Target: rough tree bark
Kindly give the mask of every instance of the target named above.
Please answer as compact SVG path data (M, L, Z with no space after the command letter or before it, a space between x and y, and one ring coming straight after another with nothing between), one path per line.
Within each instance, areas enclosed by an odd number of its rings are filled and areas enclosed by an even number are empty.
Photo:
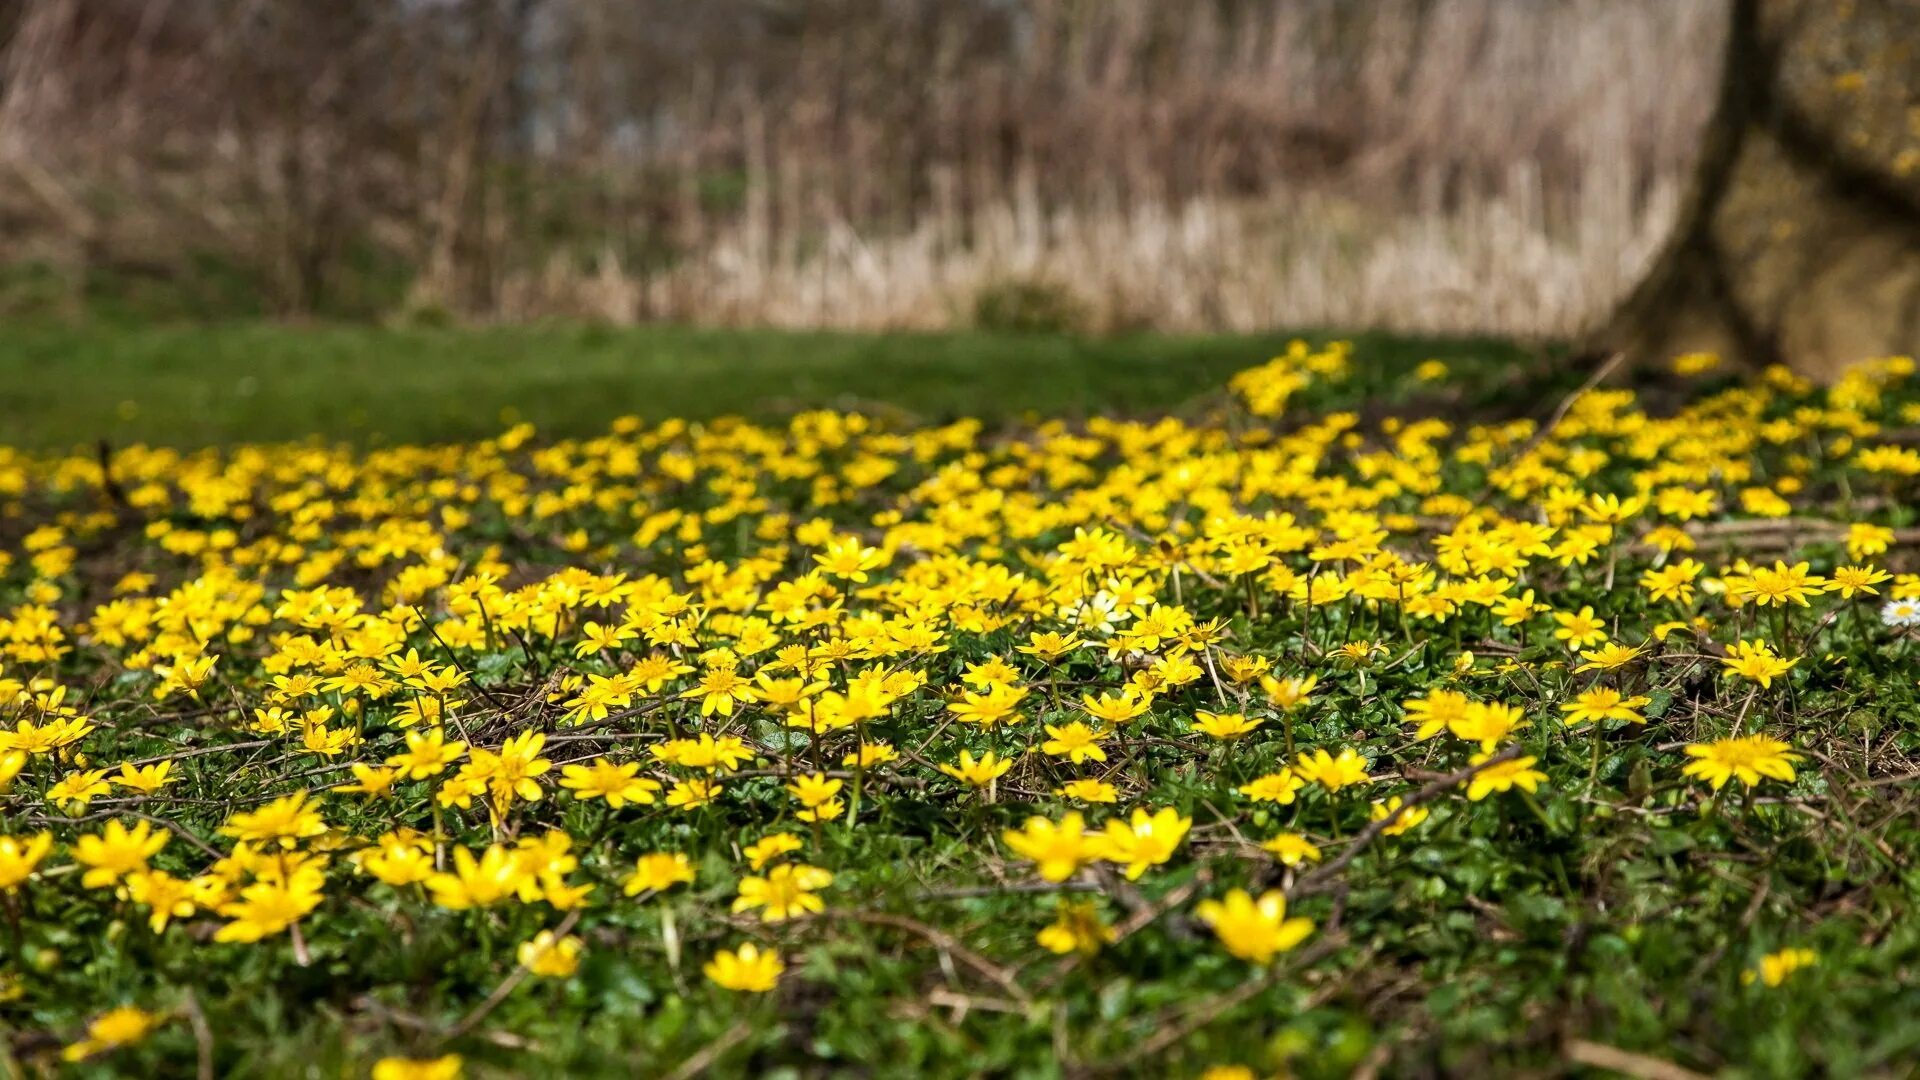
M1875 356L1920 354L1920 0L1732 0L1720 97L1703 141L1693 186L1675 232L1649 272L1596 338L1597 348L1649 362L1696 350L1713 351L1748 364L1783 362L1807 375L1827 379L1853 361Z

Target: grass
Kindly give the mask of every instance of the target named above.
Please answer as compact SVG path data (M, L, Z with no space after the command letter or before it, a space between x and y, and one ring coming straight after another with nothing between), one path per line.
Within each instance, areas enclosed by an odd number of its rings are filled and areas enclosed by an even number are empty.
M703 419L731 413L765 420L816 407L889 408L932 419L968 414L1002 422L1028 410L1066 417L1178 407L1217 391L1230 374L1284 347L1289 335L1197 337L1133 336L1103 340L983 333L869 335L695 329L669 326L617 329L572 325L462 329L393 329L356 325L286 326L268 323L129 327L110 324L21 326L0 335L0 440L20 447L63 448L96 442L184 446L320 438L366 444L455 441L486 437L522 419L555 436L602 431L615 416ZM1525 354L1493 341L1424 340L1368 335L1358 343L1368 363L1403 368L1435 354L1507 367Z

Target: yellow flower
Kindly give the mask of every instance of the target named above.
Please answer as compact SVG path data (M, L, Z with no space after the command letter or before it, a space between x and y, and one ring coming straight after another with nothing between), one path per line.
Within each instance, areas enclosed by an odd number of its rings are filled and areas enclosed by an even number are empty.
M1089 779L1077 779L1065 783L1053 793L1062 797L1086 803L1108 804L1116 802L1118 798L1118 791L1114 785L1104 781Z
M708 667L702 674L698 684L680 695L684 699L701 701L700 712L702 716L717 714L727 718L733 714L736 702L754 701L756 693L751 684L737 673L732 665Z
M992 751L988 751L976 760L970 751L961 750L957 764L943 764L939 766L940 771L962 782L975 787L986 787L1010 769L1011 761L1001 759Z
M892 556L871 547L863 547L857 538L841 537L831 541L824 552L812 555L813 560L828 573L858 583L864 583L869 579L866 571L887 565Z
M187 918L194 914L197 906L194 900L194 886L192 882L175 878L163 871L142 869L131 872L125 880L129 899L150 909L149 924L154 933L162 933L173 918Z
M32 720L22 718L12 732L0 731L0 752L19 751L31 756L42 756L77 743L94 730L96 726L75 716L36 725Z
M1682 604L1691 603L1694 593L1694 582L1704 568L1701 564L1691 559L1683 559L1678 562L1660 569L1648 569L1640 579L1640 584L1655 601L1676 601Z
M744 943L736 950L721 950L702 968L707 978L724 989L735 991L761 993L773 990L786 966L776 952L763 952L753 943Z
M1489 751L1514 731L1527 725L1519 707L1497 702L1471 702L1463 716L1452 723L1450 729L1455 736L1466 741L1480 743L1483 751Z
M1310 695L1319 682L1316 675L1308 675L1277 679L1271 676L1261 676L1260 684L1275 709L1283 711L1292 711L1308 701Z
M537 779L552 769L552 762L540 756L546 740L545 733L529 731L506 741L498 751L471 750L469 763L465 768L473 778L483 780L491 794L496 811L503 813L515 798L529 802L539 801L543 796L543 790Z
M88 868L82 879L82 886L89 888L112 887L128 874L147 869L147 860L166 846L172 836L165 830L154 830L149 822L142 820L129 830L120 821L109 821L101 834L80 836L73 850L74 861Z
M521 944L517 952L518 963L533 974L542 977L563 978L572 976L578 967L583 944L578 938L570 935L559 939L551 930L542 930L532 939Z
M1742 973L1742 982L1749 986L1757 980L1769 988L1775 988L1783 984L1788 977L1798 970L1816 965L1818 961L1817 954L1812 949L1798 948L1788 948L1771 953L1761 958L1756 968Z
M1770 688L1773 679L1782 676L1798 663L1798 659L1785 659L1778 656L1765 641L1749 641L1743 640L1734 644L1729 650L1728 656L1722 661L1724 670L1751 681L1758 682L1762 688Z
M1596 687L1579 694L1573 702L1561 706L1562 712L1566 714L1565 721L1569 726L1591 721L1620 720L1638 724L1646 724L1646 718L1636 710L1648 703L1648 698L1637 696L1628 698L1616 690L1604 687Z
M643 892L660 892L682 883L692 883L695 879L695 870L686 855L676 852L657 852L642 855L637 859L634 872L623 881L623 890L627 896L636 896Z
M1109 819L1098 841L1098 856L1108 861L1125 865L1127 879L1136 881L1146 869L1169 860L1191 827L1191 819L1181 816L1175 808L1167 807L1152 813L1143 808L1135 809L1128 823Z
M1221 900L1206 900L1195 907L1195 916L1211 927L1230 955L1262 965L1269 963L1276 954L1291 950L1312 933L1313 924L1305 918L1287 918L1285 896L1277 891L1267 891L1256 901L1245 890L1233 889Z
M361 868L385 884L396 888L427 881L434 873L433 845L429 839L410 831L390 832L382 836L374 846L365 850L358 859Z
M220 829L220 833L250 843L277 843L284 847L291 847L300 839L323 835L328 829L317 809L307 805L308 793L303 791L269 802L256 811L234 813Z
M1430 816L1429 810L1422 806L1404 807L1402 796L1395 795L1384 801L1376 801L1371 805L1370 820L1378 822L1393 817L1393 821L1381 829L1382 835L1399 836L1417 827ZM1394 817L1396 810L1399 816Z
M1616 495L1603 495L1595 494L1579 507L1581 514L1591 521L1608 525L1618 525L1638 515L1648 504L1644 497L1634 496L1623 499Z
M772 868L765 877L746 877L740 882L737 897L730 908L734 913L761 908L762 921L777 922L808 913L824 911L825 903L815 892L832 884L833 874L823 869L805 864L782 864Z
M1489 766L1475 773L1468 782L1468 797L1470 801L1481 801L1491 794L1505 792L1516 787L1529 794L1537 790L1539 784L1547 779L1546 774L1531 768L1539 759L1531 756L1521 756ZM1491 757L1491 753L1483 752L1468 759L1471 765L1479 766Z
M1317 862L1321 860L1322 854L1319 847L1299 833L1288 832L1275 835L1260 846L1285 866L1300 866L1304 862Z
M877 765L882 765L897 759L899 755L897 750L890 745L882 743L861 744L857 751L844 755L841 762L844 767L869 769Z
M331 790L343 793L358 793L378 798L391 795L393 787L399 778L399 772L393 768L355 763L349 767L355 778L354 782L338 785Z
M1802 756L1791 751L1787 743L1761 735L1719 739L1707 744L1693 744L1685 747L1686 753L1696 759L1684 766L1683 775L1708 781L1716 792L1731 779L1738 779L1749 787L1757 785L1763 777L1791 782L1796 778L1792 763Z
M58 804L70 814L77 814L83 811L93 798L105 794L110 790L105 770L77 770L52 786L46 792L47 801Z
M1791 603L1807 607L1809 598L1821 592L1827 584L1826 579L1809 573L1809 563L1802 562L1789 566L1782 561L1776 561L1773 568L1756 568L1746 580L1745 591L1760 606Z
M387 758L386 763L401 769L404 778L414 780L427 778L439 774L466 751L468 744L461 742L445 743L443 729L433 728L423 732L407 732L405 736L407 751Z
M1707 373L1720 365L1721 359L1718 354L1711 352L1691 352L1677 355L1671 361L1671 368L1674 373L1684 376L1692 376Z
M1008 847L1018 855L1035 863L1037 871L1044 880L1055 882L1065 881L1096 855L1095 846L1085 834L1083 816L1076 812L1069 812L1057 823L1040 816L1029 817L1021 830L1004 830L1002 836Z
M316 908L323 898L321 892L322 876L317 869L274 881L258 881L242 890L238 901L222 905L218 913L232 920L216 932L215 941L249 943L281 933Z
M1596 617L1592 607L1586 606L1576 613L1555 612L1552 619L1558 624L1553 637L1565 642L1572 649L1580 649L1606 642L1609 635L1605 629L1604 621Z
M1104 922L1092 901L1060 901L1055 922L1042 929L1036 936L1036 943L1056 954L1078 953L1089 957L1098 952L1100 948L1116 939L1118 933Z
M1465 694L1447 689L1433 689L1422 698L1411 699L1403 703L1408 723L1417 725L1414 737L1423 741L1434 737L1466 719L1471 702Z
M173 763L169 760L141 767L122 763L119 773L111 779L122 787L150 796L156 793L169 782Z
M576 800L603 799L611 809L619 810L630 802L639 805L651 805L657 801L654 793L662 790L663 785L651 779L638 776L639 764L632 762L616 764L605 758L597 758L590 766L568 765L563 768L562 787L572 790Z
M1008 687L995 687L984 693L962 691L959 699L947 707L958 721L990 728L999 723L1012 723L1022 718L1017 708L1027 692L1023 689Z
M1347 786L1368 782L1371 778L1367 772L1367 761L1350 748L1343 748L1337 758L1323 749L1300 754L1293 768L1293 773L1305 781L1319 783L1330 792L1336 792Z
M1846 541L1849 557L1858 560L1886 552L1897 538L1893 529L1869 523L1854 523L1849 526Z
M428 1059L415 1059L396 1057L383 1058L376 1062L371 1072L371 1080L459 1080L463 1075L463 1058L457 1054L449 1054L438 1058Z
M1220 714L1204 711L1196 711L1196 718L1192 726L1196 730L1212 738L1227 741L1235 740L1255 730L1264 721L1258 718L1250 719L1239 713Z
M1615 670L1630 663L1641 655L1641 649L1616 643L1609 643L1595 649L1580 652L1580 658L1583 662L1574 669L1577 673L1593 670Z
M705 779L694 778L676 782L668 791L665 802L668 806L683 809L692 809L712 803L724 790L722 785Z
M801 775L786 786L786 790L806 808L813 809L836 800L836 796L844 787L844 782L838 779L830 779L824 774Z
M1049 737L1041 746L1042 752L1050 756L1065 756L1076 765L1088 760L1104 761L1108 758L1098 744L1104 736L1096 733L1082 722L1074 721L1063 726L1043 725Z
M454 871L434 873L425 883L439 906L455 910L489 906L517 896L522 886L529 878L521 860L501 844L492 844L477 859L468 848L458 847L453 850Z
M1835 570L1827 586L1828 590L1840 592L1843 598L1850 599L1857 593L1869 595L1878 595L1878 591L1871 586L1887 581L1891 576L1887 572L1871 566L1842 566Z
M52 833L43 832L24 837L0 836L0 893L12 893L29 878L51 848L53 840Z
M1279 772L1263 776L1238 788L1239 793L1257 801L1288 805L1295 801L1299 790L1305 785L1305 781L1290 769L1283 767Z
M1017 647L1018 652L1051 662L1083 646L1085 642L1070 634L1042 631L1031 635L1029 644Z
M779 832L762 837L759 841L744 848L743 852L753 870L758 871L771 861L784 855L802 849L802 841L791 833Z
M1153 697L1140 692L1134 687L1128 686L1117 692L1096 697L1091 694L1083 694L1081 699L1082 705L1088 714L1109 724L1117 726L1128 722L1147 712L1153 704Z
M69 1062L78 1062L90 1057L142 1041L164 1021L164 1017L132 1006L123 1006L111 1010L88 1022L85 1038L63 1048L62 1057Z

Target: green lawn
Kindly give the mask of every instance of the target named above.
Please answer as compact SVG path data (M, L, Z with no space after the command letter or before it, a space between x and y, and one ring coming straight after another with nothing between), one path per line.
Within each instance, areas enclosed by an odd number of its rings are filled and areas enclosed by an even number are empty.
M1268 359L1292 336L1128 337L1102 340L978 333L868 335L696 329L670 326L617 329L571 325L454 329L398 329L342 325L302 326L246 323L209 326L31 326L0 331L0 444L45 448L109 442L184 445L321 437L366 443L457 440L489 435L522 418L553 434L594 433L616 416L704 418L731 413L766 419L813 407L898 408L930 420L961 414L1003 420L1027 410L1056 415L1176 408L1216 393L1233 372ZM1523 353L1503 343L1376 337L1356 339L1359 364L1400 368L1434 356L1512 370Z

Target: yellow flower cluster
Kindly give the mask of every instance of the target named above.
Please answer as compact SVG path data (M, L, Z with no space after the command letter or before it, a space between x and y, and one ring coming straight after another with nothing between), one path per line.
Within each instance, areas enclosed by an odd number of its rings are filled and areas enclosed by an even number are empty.
M1795 783L1797 712L1829 672L1824 637L1838 623L1902 643L1905 627L1866 600L1920 601L1920 576L1900 572L1890 496L1920 471L1920 451L1880 434L1910 416L1911 360L1875 361L1823 392L1777 370L1652 416L1624 389L1582 393L1554 427L1304 411L1300 404L1358 364L1348 348L1299 346L1236 377L1216 419L1053 421L992 433L976 420L898 428L858 414L804 412L783 426L624 419L601 437L540 442L525 426L473 445L352 450L307 444L40 456L0 449L0 496L15 550L0 575L0 890L31 936L78 905L128 905L154 935L194 935L204 949L278 948L299 963L358 907L490 933L484 914L544 908L568 919L532 933L529 915L503 962L545 979L574 977L606 912L652 904L672 955L691 942L718 987L764 993L790 975L781 954L873 869L847 856L865 829L943 836L969 853L948 868L1140 902L1127 883L1195 865L1266 863L1253 889L1203 884L1188 909L1233 957L1264 965L1314 934L1288 891L1303 873L1354 871L1503 802L1552 826L1540 803L1555 791L1606 791L1619 753L1652 764L1668 813L1728 812L1724 786ZM1084 957L1149 924L1110 925L1099 899L1044 901L1039 946ZM122 1008L101 1015L69 1049L78 1058L139 1041L165 1017ZM376 1076L456 1076L455 1057L386 1060ZM1798 962L1769 958L1761 976L1773 986Z

